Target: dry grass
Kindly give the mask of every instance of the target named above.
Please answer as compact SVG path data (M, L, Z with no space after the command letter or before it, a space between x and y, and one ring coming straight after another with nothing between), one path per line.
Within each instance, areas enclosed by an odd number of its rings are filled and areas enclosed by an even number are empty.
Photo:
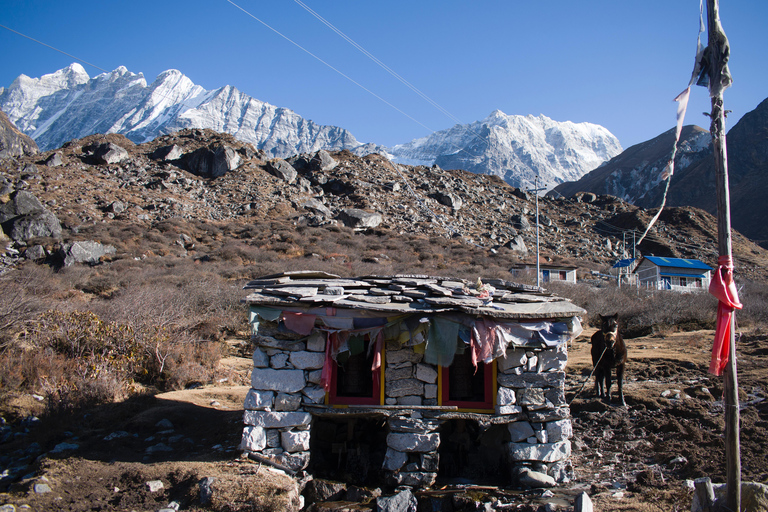
M0 277L0 363L9 370L0 377L0 403L11 393L32 392L48 395L49 401L71 405L114 400L123 396L133 380L167 389L177 389L193 382L210 382L222 350L221 338L247 329L242 286L250 278L286 271L314 269L344 276L414 274L512 279L508 269L520 260L519 254L502 247L492 252L449 237L396 233L384 228L360 233L339 225L316 227L294 224L289 218L250 217L248 223L171 219L156 223L148 229L126 222L95 223L78 227L72 237L97 240L117 246L119 255L97 267L74 266L57 270L30 263ZM589 324L599 315L618 312L628 337L674 330L710 328L714 325L716 302L709 294L654 293L605 283L598 288L585 284L569 285L547 283L552 292L571 299L590 313ZM768 286L761 283L745 282L740 293L745 306L737 317L742 327L768 324ZM104 338L106 326L112 332L131 332L131 342ZM66 348L61 339L80 329L79 346ZM51 320L53 314L62 323L47 330L38 328ZM90 370L76 360L85 354ZM113 362L118 355L129 363L118 365Z

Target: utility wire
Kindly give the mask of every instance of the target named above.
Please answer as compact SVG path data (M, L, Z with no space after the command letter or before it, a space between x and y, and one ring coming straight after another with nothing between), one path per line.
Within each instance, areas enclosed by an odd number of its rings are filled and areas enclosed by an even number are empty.
M452 114L400 75L339 29L323 17L300 0L293 0L300 6L338 35L403 84L448 117L461 125L461 120Z
M291 39L231 0L225 0L230 4L260 23L270 30L320 62L343 77L375 97L392 108L426 129L431 132L434 131L402 110L372 91L310 51Z
M50 45L19 32L4 25L0 24L0 27L21 36L39 44L47 47L65 55L85 64L93 67L106 73L110 72L96 65L86 61L64 51Z
M387 72L415 93L453 121L458 124L463 124L461 120L439 104L384 63L363 47L323 17L300 0L293 0L300 6L322 23ZM471 129L471 125L467 125L469 132L482 141L487 145L491 144L486 138ZM469 153L463 148L451 144L451 146L461 151ZM442 144L447 136L446 132L441 139L440 144ZM434 132L434 130L429 131Z

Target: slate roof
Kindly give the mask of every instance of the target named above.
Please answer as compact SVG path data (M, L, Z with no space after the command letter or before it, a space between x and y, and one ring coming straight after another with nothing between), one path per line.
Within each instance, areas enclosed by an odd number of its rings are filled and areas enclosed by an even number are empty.
M481 283L471 282L464 279L421 275L371 276L348 278L317 271L299 271L282 273L262 277L249 282L244 288L251 292L243 301L249 305L264 306L300 311L330 307L396 315L411 313L448 313L453 312L504 319L541 319L564 318L583 315L587 312L566 299L554 296L537 287L496 279L480 279ZM477 284L482 284L486 290L492 286L492 296L484 298Z

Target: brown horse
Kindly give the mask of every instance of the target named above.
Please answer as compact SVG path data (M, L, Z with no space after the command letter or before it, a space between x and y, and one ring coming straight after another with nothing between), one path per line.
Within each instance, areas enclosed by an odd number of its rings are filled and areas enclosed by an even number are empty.
M627 351L626 346L618 328L618 314L606 316L600 315L602 324L601 329L594 334L591 339L591 354L594 367L595 383L595 391L598 396L610 401L611 376L612 368L616 367L616 375L619 396L622 405L626 406L623 391L623 380L625 365L627 358Z

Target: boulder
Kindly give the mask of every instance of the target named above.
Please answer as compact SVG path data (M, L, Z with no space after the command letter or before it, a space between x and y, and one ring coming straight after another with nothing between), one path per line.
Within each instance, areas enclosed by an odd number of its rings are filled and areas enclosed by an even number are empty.
M387 436L387 446L395 450L402 452L427 452L436 450L440 444L440 437L438 433L428 434L402 433L391 432Z
M315 171L327 171L331 170L337 166L338 162L330 156L328 152L324 150L318 150L309 162L309 166L310 170Z
M282 159L275 159L267 164L266 169L269 173L291 184L295 182L297 177L297 172L291 164Z
M245 426L243 432L239 449L249 451L262 451L266 446L266 436L264 428L259 426Z
M304 374L303 370L278 370L270 368L255 368L252 372L251 384L254 389L261 390L266 390L279 391L287 393L294 393L302 390L306 385Z
M64 266L69 266L76 263L84 263L92 265L100 263L102 257L116 252L114 247L109 245L103 245L94 241L80 241L62 245L59 252Z
M253 389L249 389L243 404L244 410L256 410L270 408L274 407L275 393L272 391L262 391Z
M552 443L539 443L535 444L523 443L509 443L508 447L510 457L512 461L528 461L555 462L569 458L571 454L571 445L569 440Z
M554 487L556 483L555 479L544 473L538 472L524 467L517 470L517 478L520 485L530 488L535 488Z
M338 218L347 226L356 229L365 229L378 227L384 219L380 213L368 212L360 209L352 208L341 210Z
M321 216L325 218L330 218L333 216L331 210L326 207L322 202L314 198L310 198L302 204L304 208L309 210L316 214Z
M281 433L281 443L282 447L286 452L293 453L297 452L308 451L310 446L310 431L285 431Z
M530 223L525 215L520 214L512 216L511 220L514 227L522 231L526 231L531 229Z
M497 391L497 405L503 406L512 405L516 403L516 397L515 393L513 389L503 387L499 387Z
M4 229L13 240L19 242L24 242L37 237L43 237L60 238L62 233L61 225L57 217L50 211L44 210L44 211L16 217L4 224Z
M186 166L188 170L194 174L207 178L217 178L237 168L241 162L241 157L232 147L220 145L213 148L201 148L190 154L186 160Z
M517 421L507 425L508 430L510 434L510 438L512 442L519 442L524 440L532 436L534 436L535 432L532 427L528 421Z
M449 207L455 210L459 210L463 205L463 200L458 196L454 194L450 193L445 193L439 192L434 195L434 197L439 203Z
M47 253L44 247L40 245L35 245L28 248L24 253L24 257L29 260L34 261L38 261L43 260L47 257Z
M43 164L49 167L55 167L63 165L63 161L59 152L55 152L43 161Z
M0 158L30 156L38 153L38 149L37 145L32 138L22 133L10 120L4 112L0 111Z
M527 253L528 251L527 247L522 236L518 235L508 242L505 246L513 251L523 253Z
M22 190L14 192L10 196L10 201L4 204L0 205L0 224L19 216L40 212L46 210L40 202L32 193Z
M323 368L325 357L325 352L294 351L290 353L289 360L292 365L297 369L305 369L314 370Z
M172 161L177 160L181 158L183 154L182 148L175 144L169 145L158 148L150 155L150 158L154 160L168 161Z
M564 419L562 420L558 420L546 423L547 438L549 442L556 442L568 439L573 436L573 429L571 419Z
M301 404L301 397L300 395L284 393L278 393L275 402L274 409L277 411L294 411L298 410Z
M406 489L393 496L383 497L376 498L376 512L417 512L418 501L409 489Z
M258 426L266 428L274 428L295 427L305 425L309 425L311 421L311 416L309 413L297 412L281 412L259 411L245 411L244 416L244 423L247 425Z
M122 162L130 158L129 153L122 147L110 142L101 144L94 149L94 157L97 162L104 164L113 164Z
M382 467L386 470L391 471L397 471L401 469L408 461L408 457L407 453L395 450L391 448L387 448L384 460Z
M347 484L340 482L333 482L321 479L312 479L307 484L304 492L310 504L321 502L331 502L340 501L344 495L347 489Z

